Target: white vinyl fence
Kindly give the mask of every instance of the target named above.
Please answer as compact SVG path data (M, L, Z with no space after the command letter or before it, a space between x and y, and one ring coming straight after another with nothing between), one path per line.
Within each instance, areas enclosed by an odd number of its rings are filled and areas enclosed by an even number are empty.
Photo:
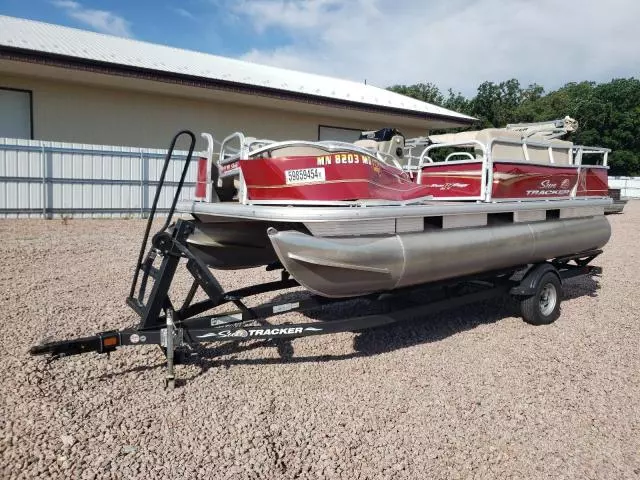
M640 198L640 177L609 177L609 188L617 188L621 189L621 196L631 198Z
M32 217L49 218L65 216L74 217L120 217L145 216L151 207L167 150L68 143L0 138L0 217ZM176 150L166 175L165 184L158 206L158 212L166 212L171 205L186 157L187 152ZM195 185L198 153L194 152L192 160L180 198L192 199Z

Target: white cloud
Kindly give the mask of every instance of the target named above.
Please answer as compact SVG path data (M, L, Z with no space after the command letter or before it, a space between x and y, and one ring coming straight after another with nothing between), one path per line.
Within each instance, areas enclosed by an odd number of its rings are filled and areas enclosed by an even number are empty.
M171 7L171 10L175 13L183 17L194 21L195 17L192 13L187 10L183 8L175 7Z
M294 30L298 30L317 27L321 22L323 15L328 12L342 9L340 0L283 1L269 0L265 1L253 0L240 0L233 4L232 9L238 14L247 16L252 19L257 30L263 31L269 27L282 27Z
M130 23L122 17L108 11L98 10L83 7L80 3L70 0L53 0L52 4L66 11L67 15L97 31L121 37L133 37L130 28Z
M80 6L77 2L68 0L60 0L56 1L52 1L52 4L58 7L63 8L73 9L80 8Z
M383 87L398 83L434 82L444 90L450 87L472 95L478 85L484 80L499 81L514 77L526 84L536 82L551 90L569 81L608 80L615 76L632 76L640 73L640 43L637 39L637 20L640 16L640 2L630 0L485 0L227 0L230 13L246 21L257 33L268 36L270 32L283 32L296 41L273 49L255 48L244 55L243 59L282 67L368 82Z

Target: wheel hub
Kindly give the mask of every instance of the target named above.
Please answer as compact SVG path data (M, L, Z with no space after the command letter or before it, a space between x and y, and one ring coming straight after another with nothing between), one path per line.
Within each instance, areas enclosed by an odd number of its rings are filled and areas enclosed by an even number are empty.
M543 315L547 316L551 314L555 308L557 301L557 292L555 287L552 283L548 283L542 287L540 297L540 311Z

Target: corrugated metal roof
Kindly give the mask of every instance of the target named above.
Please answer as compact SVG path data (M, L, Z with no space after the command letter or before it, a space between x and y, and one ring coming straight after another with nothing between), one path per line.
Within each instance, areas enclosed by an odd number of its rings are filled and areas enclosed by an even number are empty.
M266 88L340 101L361 103L378 107L402 110L415 114L449 117L466 123L474 118L438 106L423 102L380 88L355 82L295 71L187 50L34 21L0 15L0 46L111 64L226 82L232 82L254 87Z

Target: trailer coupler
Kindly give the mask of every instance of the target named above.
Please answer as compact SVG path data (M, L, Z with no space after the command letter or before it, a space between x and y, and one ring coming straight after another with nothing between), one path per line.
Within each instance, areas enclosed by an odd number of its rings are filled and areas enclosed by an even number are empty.
M66 356L76 355L90 352L107 353L114 351L118 346L122 345L121 340L121 332L117 331L108 331L99 333L95 336L79 338L71 340L51 342L32 347L29 352L32 355L51 355L52 358L60 358Z

